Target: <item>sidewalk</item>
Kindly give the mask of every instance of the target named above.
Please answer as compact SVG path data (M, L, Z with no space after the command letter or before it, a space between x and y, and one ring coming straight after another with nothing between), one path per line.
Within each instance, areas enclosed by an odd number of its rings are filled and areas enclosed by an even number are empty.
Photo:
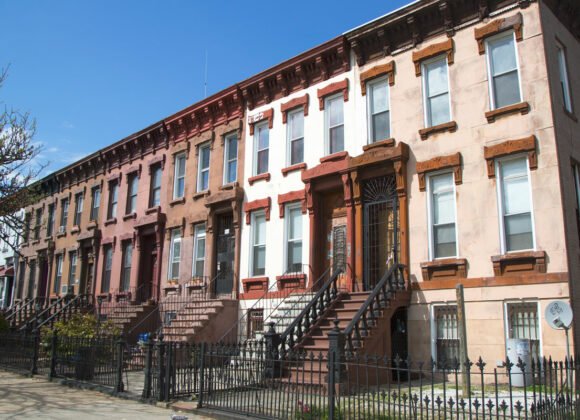
M142 420L158 419L169 420L175 411L154 406L117 398L97 392L73 388L50 382L44 378L30 378L13 373L0 370L0 419L73 419L90 420L94 419L125 420ZM190 413L179 413L191 420L210 419Z

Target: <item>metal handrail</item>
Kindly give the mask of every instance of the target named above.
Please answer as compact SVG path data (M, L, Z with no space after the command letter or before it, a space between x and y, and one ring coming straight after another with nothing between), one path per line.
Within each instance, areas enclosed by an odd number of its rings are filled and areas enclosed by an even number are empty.
M73 315L73 309L91 309L94 305L94 295L90 294L79 294L70 300L58 311L45 320L35 326L36 329L39 329L47 324L51 326L56 322L61 320L66 319Z
M70 295L66 295L59 298L40 312L36 314L33 319L24 325L19 329L23 330L26 329L28 323L32 322L33 324L37 324L48 316L52 315L62 308L62 304L72 297Z
M280 337L281 352L284 352L293 348L296 343L301 340L305 333L309 330L311 326L315 324L337 298L338 294L337 280L339 275L345 271L341 268L335 272L301 312L298 316ZM331 268L328 268L317 281L329 274Z
M35 297L37 298L28 299L20 304L18 308L10 315L6 319L12 327L22 326L28 321L35 316L37 310L37 306L39 303L42 305L46 302L46 298L42 297Z
M358 342L362 341L363 336L361 333L361 328L367 333L370 328L369 321L374 321L378 316L378 311L385 308L396 291L405 289L404 274L404 265L399 263L393 263L368 296L344 331L346 339L346 346L348 351L353 352L355 349L353 334Z

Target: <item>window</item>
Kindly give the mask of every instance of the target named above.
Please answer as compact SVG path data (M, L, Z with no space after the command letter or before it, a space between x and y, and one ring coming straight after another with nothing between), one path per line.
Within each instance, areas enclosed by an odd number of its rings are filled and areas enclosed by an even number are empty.
M432 337L434 337L433 350L433 359L436 360L439 367L449 367L451 362L459 360L459 342L457 318L457 305L438 305L433 307L433 316Z
M288 160L287 165L293 165L304 162L304 112L303 108L298 108L288 113L287 122Z
M23 241L24 243L28 242L28 241L30 234L30 233L31 214L27 213L25 214L24 223Z
M257 212L252 214L252 266L252 276L260 276L265 274L266 248L266 220L264 212Z
M101 293L107 293L110 288L110 283L112 267L113 254L113 250L112 245L108 244L104 246L104 260L103 275L101 285Z
M92 189L92 202L90 216L90 220L93 221L98 221L98 215L100 206L100 202L101 192L100 187L96 187Z
M448 77L448 65L446 55L431 60L427 60L422 64L423 68L423 83L425 110L425 123L426 127L436 126L451 121L450 100Z
M521 102L521 98L516 50L514 32L508 32L494 37L489 38L486 43L491 102L492 110Z
M160 165L156 165L151 167L151 179L150 192L149 207L155 207L160 205L161 189L161 183L162 169Z
M75 226L79 226L80 228L83 206L83 201L84 203L83 195L84 194L80 193L76 195L75 196L75 211L73 219L73 225Z
M560 83L562 94L564 109L570 113L573 113L571 95L567 69L567 64L566 53L565 49L561 44L557 44L558 63L559 69Z
M68 285L72 287L75 283L76 276L77 262L77 255L76 251L73 251L69 253L69 274Z
M254 132L254 175L257 175L268 172L269 162L269 133L268 122L264 122L259 124L256 124Z
M206 229L205 224L200 224L195 226L194 239L194 258L193 277L200 277L204 276L205 250L206 233Z
M113 181L109 183L109 201L107 213L107 219L112 219L116 217L117 210L118 196L118 181Z
M62 280L62 274L63 256L62 254L58 254L57 256L56 254L55 275L55 281L53 287L53 291L56 295L60 293L60 288Z
M171 232L170 262L169 268L169 272L168 279L178 279L180 270L181 248L181 229L173 229Z
M387 80L383 78L369 83L367 89L368 113L369 143L373 143L382 140L388 139L390 136L390 115L389 92L389 86Z
M127 195L126 210L126 214L130 214L136 212L137 205L138 183L138 176L135 172L128 175L128 182L127 180L128 186Z
M48 210L47 231L47 236L52 236L54 227L55 217L55 204L49 204L48 206Z
M209 176L210 154L210 145L206 144L199 147L199 155L198 172L198 176L197 191L206 191L209 187Z
M121 291L128 291L130 286L132 260L133 244L129 241L123 244L122 261L121 279L121 283L120 287Z
M533 358L537 360L541 356L538 309L538 302L516 302L506 304L507 322L507 339L529 339L531 346L531 354Z
M501 211L502 217L500 218L501 230L503 236L502 247L502 252L507 252L531 249L534 249L534 240L532 222L531 194L528 176L528 166L526 157L498 160L498 178L500 181L499 201L501 206Z
M60 229L62 232L66 231L68 220L69 204L69 200L70 199L66 198L61 201L61 212L60 225Z
M224 165L224 178L223 183L227 184L235 182L237 179L237 163L238 143L237 134L230 134L225 137Z
M287 241L286 248L287 261L286 272L302 272L302 214L301 205L288 205L286 211L286 237Z
M344 100L342 94L340 95L332 96L325 99L325 114L326 136L326 141L329 154L340 152L344 150Z
M262 307L257 309L252 309L248 310L247 317L249 321L247 327L247 339L255 339L257 335L264 332L264 316Z
M186 161L186 157L185 153L181 153L175 156L174 171L173 199L184 198L185 177Z
M28 284L27 297L29 298L33 298L34 292L35 283L36 267L36 260L31 260L29 264L29 273Z
M430 233L430 259L453 257L457 256L456 234L455 195L453 177L453 173L444 173L438 174L430 175L428 179L428 206Z
M42 223L42 208L38 208L40 209L36 209L35 216L34 238L35 240L39 240L40 238L40 231Z

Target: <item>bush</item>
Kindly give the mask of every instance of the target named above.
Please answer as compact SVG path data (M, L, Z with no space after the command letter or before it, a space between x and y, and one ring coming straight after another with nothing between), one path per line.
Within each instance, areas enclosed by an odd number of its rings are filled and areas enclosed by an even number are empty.
M117 326L110 321L98 322L97 318L91 314L75 314L68 320L59 321L55 322L53 328L56 332L58 336L63 336L79 338L87 338L87 339L106 336L119 336L121 331ZM43 329L42 334L43 338L49 339L52 334L52 330L48 326Z
M1 333L9 331L9 327L10 327L8 322L5 318L4 314L2 313L0 313L0 333Z

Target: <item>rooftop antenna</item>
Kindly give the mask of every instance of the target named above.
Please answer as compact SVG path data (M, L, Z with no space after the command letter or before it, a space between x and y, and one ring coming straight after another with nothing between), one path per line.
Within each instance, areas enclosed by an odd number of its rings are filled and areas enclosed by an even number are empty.
M204 80L204 98L208 97L207 96L207 77L208 59L208 53L206 48L205 53L205 61Z

